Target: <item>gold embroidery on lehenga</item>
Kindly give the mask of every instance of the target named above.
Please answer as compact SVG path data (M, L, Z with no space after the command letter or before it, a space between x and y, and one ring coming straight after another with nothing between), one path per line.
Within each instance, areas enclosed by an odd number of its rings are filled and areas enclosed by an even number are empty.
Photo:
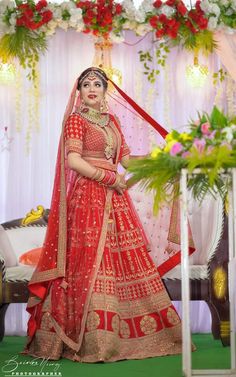
M175 325L181 322L180 321L180 320L178 315L173 308L169 307L167 313L167 318L169 322L171 325Z
M118 333L119 332L120 322L119 316L116 313L112 318L112 323L111 321L112 328L115 333Z
M100 323L100 318L99 314L94 311L93 311L89 313L88 314L86 324L88 332L89 331L95 330L99 325Z
M130 329L128 324L125 320L121 320L120 323L120 333L123 338L129 338L130 336Z
M157 324L156 320L152 316L146 315L141 319L140 323L140 327L143 333L145 334L149 334L154 333L157 329Z

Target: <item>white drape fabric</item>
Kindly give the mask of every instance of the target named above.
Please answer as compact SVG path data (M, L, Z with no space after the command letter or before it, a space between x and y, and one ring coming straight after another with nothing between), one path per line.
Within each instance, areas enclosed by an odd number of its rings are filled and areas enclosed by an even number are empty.
M214 33L214 39L217 43L217 47L216 52L232 78L236 81L236 33L232 34L228 34L219 31Z
M75 80L80 72L92 64L94 54L93 39L87 35L79 34L71 30L65 32L60 30L50 39L47 53L40 59L39 128L33 114L30 94L31 86L23 75L21 86L19 79L10 85L0 85L0 170L1 174L0 195L0 222L22 217L33 208L40 204L49 209L57 149L63 114L69 94ZM183 130L190 119L194 119L199 111L209 111L215 103L227 109L225 95L227 88L227 79L222 88L213 86L211 76L214 70L219 70L220 64L215 54L207 58L200 56L199 62L208 66L210 72L205 85L201 88L194 88L190 86L186 79L185 69L188 64L193 64L193 56L182 51L177 48L171 52L165 67L161 72L154 86L150 84L143 73L143 67L139 60L138 50L149 50L151 55L155 52L151 33L142 38L136 36L131 32L126 32L125 43L114 45L112 52L112 58L113 66L122 72L122 88L143 107L162 125L169 130L173 128ZM131 149L133 154L146 154L158 139L154 130L150 127L145 129L137 122L123 129L127 142ZM8 334L16 333L23 334L26 327L26 314L18 304L11 304L7 313L6 330ZM210 317L205 305L200 304L193 308L192 323L192 328L195 332L200 331L210 331ZM6 127L8 136L12 140L6 141Z

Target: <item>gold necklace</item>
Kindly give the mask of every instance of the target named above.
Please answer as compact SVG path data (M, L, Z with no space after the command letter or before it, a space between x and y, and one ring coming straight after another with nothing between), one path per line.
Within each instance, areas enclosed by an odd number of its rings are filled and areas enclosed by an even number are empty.
M109 122L110 119L109 114L102 114L98 111L94 109L89 107L86 107L78 112L81 116L83 118L96 125L97 125L102 128L105 134L106 140L106 146L104 152L105 157L108 159L113 158L115 154L114 147L113 138L111 132L110 133L108 129L105 128L108 126Z
M108 125L109 121L109 115L108 113L102 114L98 111L94 109L89 107L85 107L85 108L79 111L79 114L85 119L91 122L92 123L99 125L101 127L105 127Z

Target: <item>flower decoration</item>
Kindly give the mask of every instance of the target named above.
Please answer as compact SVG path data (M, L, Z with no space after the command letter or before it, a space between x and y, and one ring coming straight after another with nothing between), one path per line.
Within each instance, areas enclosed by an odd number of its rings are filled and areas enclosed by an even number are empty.
M36 4L32 1L25 4L24 3L20 3L16 8L16 25L18 26L22 26L31 30L35 30L39 28L43 25L47 23L51 20L53 15L51 11L52 10L47 9L48 4L46 0L41 0Z
M192 174L188 182L188 186L192 191L194 197L202 201L208 191L214 195L219 192L223 198L227 190L227 182L221 177L220 173L225 170L231 167L236 167L236 117L230 118L216 107L214 107L210 115L206 113L198 114L198 120L190 123L189 132L180 133L174 130L167 135L165 139L166 144L162 147L156 147L148 157L130 162L129 171L133 173L129 183L141 182L148 190L153 190L155 194L154 199L154 209L156 212L164 201L172 200L174 195L179 194L179 181L181 169L186 168L191 173L196 168L200 169L200 174Z
M85 25L84 33L91 33L96 36L102 36L108 38L110 32L114 29L116 33L119 33L123 21L121 14L123 9L121 4L116 3L112 0L97 0L96 2L92 1L84 0L86 1L79 1L75 4L78 8L82 9L83 20Z
M200 6L202 10L205 14L208 19L208 26L209 30L215 30L219 29L224 30L227 32L232 33L236 27L236 0L223 0L219 1L209 0L202 0Z
M208 20L205 16L203 11L200 6L200 1L197 1L195 8L189 10L185 5L182 0L170 0L164 1L160 0L156 0L153 4L155 11L155 15L153 15L149 18L149 22L156 31L156 37L158 38L167 37L173 39L180 38L185 40L189 34L195 34L207 29Z
M196 53L200 50L211 52L215 46L212 31L221 29L231 32L236 28L236 0L198 0L194 6L186 7L182 0L144 0L137 10L134 5L132 0L123 0L122 3L117 3L113 0L68 0L59 4L42 0L37 1L31 0L0 0L0 59L5 63L10 63L12 59L17 58L22 66L30 68L30 77L36 77L35 66L41 53L44 53L47 47L47 37L53 35L58 27L64 30L72 28L78 32L82 32L109 39L113 42L121 42L125 39L122 34L123 30L132 30L138 35L143 35L154 30L156 37L156 42L161 40L156 55L158 65L164 66L170 47L176 44L188 49L192 49ZM149 64L153 60L148 52L140 51L140 58L145 68L145 73L150 81L154 82L159 70L150 68Z

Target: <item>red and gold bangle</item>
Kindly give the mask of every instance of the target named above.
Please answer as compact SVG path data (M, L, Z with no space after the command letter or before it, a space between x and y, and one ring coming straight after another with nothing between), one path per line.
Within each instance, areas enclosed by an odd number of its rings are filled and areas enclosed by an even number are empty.
M100 182L104 184L109 186L113 185L116 180L116 173L112 171L106 170L105 171L105 175Z

